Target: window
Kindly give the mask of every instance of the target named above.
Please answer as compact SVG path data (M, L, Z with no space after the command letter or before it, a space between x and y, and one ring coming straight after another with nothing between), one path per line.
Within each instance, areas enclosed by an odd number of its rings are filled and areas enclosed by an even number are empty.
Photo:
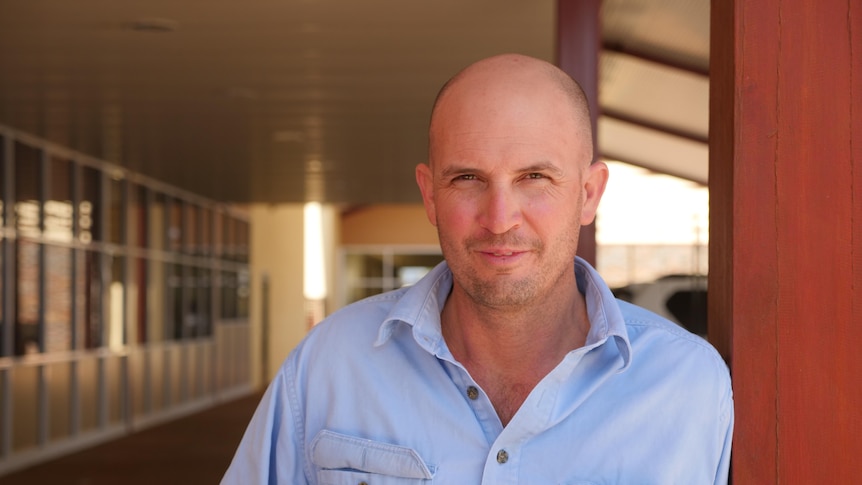
M143 248L147 247L149 218L148 213L149 202L148 197L148 191L146 187L131 183L128 184L127 201L126 222L128 229L128 242L132 247Z
M222 248L223 252L222 255L224 259L231 260L235 260L236 256L235 219L228 214L225 214L222 218Z
M126 257L121 255L109 256L111 277L108 293L107 326L105 329L107 333L105 336L107 345L116 350L121 348L127 343L125 322L126 306L125 267Z
M73 242L74 218L73 189L73 178L72 165L68 160L51 157L48 167L48 191L45 198L44 211L44 228L46 240L67 243Z
M342 263L345 277L340 300L343 305L377 294L413 284L444 259L438 248L387 247L345 247Z
M190 203L186 205L186 219L183 225L183 229L184 252L190 255L194 255L198 254L200 241L199 242L200 225L199 208L195 205Z
M45 352L64 351L72 349L72 341L73 249L61 246L45 245L45 283L45 313L44 317L45 329Z
M102 173L97 169L90 167L82 167L81 198L78 204L78 212L79 240L83 243L87 244L93 241L102 241L102 228L101 217L103 201L101 193L102 189Z
M42 180L42 166L40 152L36 149L20 143L15 143L15 185L16 189L15 196L15 227L19 237L38 238L41 234L41 200L42 194L40 188Z
M149 248L156 250L164 250L167 238L166 234L167 220L167 208L165 196L157 191L151 193L148 215L148 221L147 226L149 233L147 238Z
M200 211L201 226L199 251L198 255L209 257L213 255L213 212L211 209L203 207Z
M83 303L82 308L83 343L85 348L91 349L100 347L103 343L102 327L103 323L103 310L102 306L103 294L102 262L103 258L102 253L88 250L84 250L79 253L82 258L81 268L83 269L82 292L79 302Z
M44 296L45 352L72 350L73 331L73 277L74 273L73 250L68 247L50 244L50 242L71 243L74 238L73 229L74 225L73 180L72 164L67 160L53 157L49 160L47 191L44 207L44 237L49 244L45 245L45 287Z
M36 239L42 234L41 209L42 156L38 149L19 143L15 143L15 182L16 186L15 217L16 240L15 271L16 315L14 331L15 337L15 356L41 352L43 348L42 330L40 325L42 306L42 246Z
M184 338L184 329L186 317L186 313L184 307L184 289L185 269L183 265L178 263L167 263L168 267L168 282L167 287L170 300L170 317L167 321L166 330L166 335L170 335L173 340L180 340Z
M236 255L236 260L244 264L248 264L250 251L249 244L250 231L248 222L238 219L235 221Z
M111 179L109 184L110 190L110 242L116 244L124 244L126 241L126 215L125 206L126 198L125 181L120 179Z
M4 278L5 278L5 254L6 249L5 226L6 217L5 212L7 206L6 201L6 189L8 177L6 169L7 165L6 160L7 152L6 148L8 139L0 137L0 357L6 356L7 352L6 340L5 303Z
M169 210L169 215L167 237L168 235L168 250L174 252L178 253L182 251L183 237L183 226L184 222L183 211L183 202L175 199L170 199L168 202Z
M41 273L41 244L25 239L17 239L16 244L16 271L15 284L16 302L15 337L15 355L22 355L41 352L42 348L41 332L39 327L41 303L41 286L42 282Z

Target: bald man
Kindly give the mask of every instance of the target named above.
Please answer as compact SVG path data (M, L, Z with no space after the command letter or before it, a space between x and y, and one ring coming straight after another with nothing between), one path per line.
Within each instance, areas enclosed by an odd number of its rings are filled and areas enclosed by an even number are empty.
M498 484L502 483L555 484L607 483L706 484L727 482L733 419L732 391L726 365L706 341L647 311L615 299L597 272L575 254L581 225L592 222L609 176L605 164L594 162L589 110L581 88L562 71L543 61L519 55L503 55L476 62L452 78L439 93L431 115L428 162L415 169L429 222L436 226L445 261L415 285L349 305L317 326L285 361L253 418L222 483L345 484Z

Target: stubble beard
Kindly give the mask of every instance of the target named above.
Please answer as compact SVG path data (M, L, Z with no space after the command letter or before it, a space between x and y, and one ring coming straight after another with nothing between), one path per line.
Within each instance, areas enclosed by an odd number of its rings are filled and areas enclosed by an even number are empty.
M522 309L536 303L551 286L562 277L563 271L573 271L573 257L550 254L546 254L546 245L538 240L529 240L509 234L484 238L471 238L461 246L439 233L441 248L453 274L454 284L459 286L474 303L487 308L497 310L513 310ZM530 249L540 264L518 277L510 274L500 273L488 277L476 270L470 262L475 256L476 248L485 245ZM558 261L549 261L548 258L568 259L570 265L562 264ZM561 252L564 245L556 249Z

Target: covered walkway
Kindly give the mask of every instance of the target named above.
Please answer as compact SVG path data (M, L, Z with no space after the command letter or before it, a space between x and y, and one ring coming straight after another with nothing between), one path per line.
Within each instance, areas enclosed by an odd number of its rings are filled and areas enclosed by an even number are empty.
M62 483L70 485L161 484L217 484L231 459L246 426L262 394L255 393L184 418L172 421L69 455L1 477L0 482L5 485L33 485Z

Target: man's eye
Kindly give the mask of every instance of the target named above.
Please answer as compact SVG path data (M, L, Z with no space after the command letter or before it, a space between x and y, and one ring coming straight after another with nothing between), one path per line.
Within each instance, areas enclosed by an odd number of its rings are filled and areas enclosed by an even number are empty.
M476 176L472 174L464 174L462 175L456 176L454 180L458 181L463 180L476 180Z
M545 178L544 174L540 173L529 173L526 178L531 179L541 179Z

